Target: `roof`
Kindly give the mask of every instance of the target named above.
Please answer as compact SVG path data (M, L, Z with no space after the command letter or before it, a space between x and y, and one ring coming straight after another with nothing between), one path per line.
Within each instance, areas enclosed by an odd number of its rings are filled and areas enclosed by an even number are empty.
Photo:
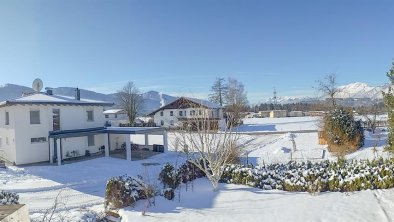
M126 112L122 109L108 109L110 110L106 110L102 113L107 114L115 114L124 113Z
M222 107L218 105L209 101L193 98L184 97L180 97L174 101L154 111L147 116L151 116L158 112L162 110L169 109L178 109L187 108L196 107L200 106L209 109L218 109Z
M49 134L49 138L63 138L78 137L92 135L107 133L112 134L140 134L159 133L163 133L165 132L165 128L159 127L98 127L94 128L90 128L78 129L68 130L50 131Z
M0 107L7 106L22 104L34 104L41 105L39 104L62 105L74 105L95 106L110 106L114 105L113 103L101 101L91 100L86 99L76 100L75 98L71 97L56 95L49 95L45 93L33 93L35 94L30 94L28 95L15 98L0 102Z

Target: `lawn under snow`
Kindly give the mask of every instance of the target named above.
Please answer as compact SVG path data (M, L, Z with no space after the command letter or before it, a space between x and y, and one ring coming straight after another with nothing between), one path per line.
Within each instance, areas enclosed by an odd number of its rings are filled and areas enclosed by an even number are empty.
M282 132L295 131L314 130L318 131L320 119L319 117L288 117L286 118L247 118L243 119L243 124L235 129L236 132L246 133L251 132Z
M394 189L386 190L364 191L349 193L324 193L314 196L307 193L276 191L265 191L240 185L220 184L219 192L213 192L210 183L205 179L199 179L193 182L193 192L190 184L186 193L185 184L181 186L180 200L178 195L173 202L160 197L156 197L156 205L148 209L147 215L142 217L141 212L145 205L145 201L139 201L135 207L121 210L122 221L195 221L200 220L217 222L222 221L394 221ZM46 210L52 206L57 196L60 204L54 221L87 221L92 212L102 212L106 181L111 177L127 174L131 176L141 175L148 179L149 183L159 185L157 179L162 166L167 162L174 164L184 161L183 157L171 151L164 154L159 154L146 160L132 161L108 157L99 158L60 166L45 166L11 167L5 170L0 168L0 190L7 190L17 192L20 196L20 202L28 205L33 221L41 221ZM240 142L245 145L242 161L256 164L286 162L290 160L292 144L287 133L281 134L242 134ZM295 133L297 149L293 154L293 160L305 160L320 161L326 147L317 144L317 132ZM348 159L372 159L375 155L387 157L383 149L388 133L379 131L376 135L366 132L365 146L358 151L347 156ZM319 121L304 117L304 118L269 119L277 121L274 128L280 131L294 131L306 129ZM250 119L250 125L265 125L259 121L267 119ZM325 159L335 159L327 151ZM169 134L170 145L175 135ZM154 164L145 167L143 163ZM376 145L377 153L372 151Z

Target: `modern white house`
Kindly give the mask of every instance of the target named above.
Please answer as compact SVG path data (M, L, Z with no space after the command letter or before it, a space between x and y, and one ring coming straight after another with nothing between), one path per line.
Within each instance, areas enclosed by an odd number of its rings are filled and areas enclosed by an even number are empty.
M108 125L113 126L118 126L121 124L125 124L129 123L128 116L125 110L121 109L108 109L103 112L105 119Z
M44 162L56 163L61 166L62 161L68 158L77 157L100 152L105 153L105 156L109 156L110 150L118 148L119 144L123 142L125 145L126 159L131 160L131 135L136 134L145 135L145 146L151 148L149 141L149 135L163 135L163 145L167 150L167 136L164 129L152 127L147 128L125 127L105 127L105 116L103 113L105 107L114 105L112 103L81 99L79 90L77 88L76 98L54 95L49 91L46 93L37 92L0 102L0 158L6 161L17 165Z
M148 115L153 116L156 126L160 126L170 128L176 128L185 126L185 124L189 124L203 118L208 118L212 124L211 127L214 129L220 128L224 128L226 125L225 119L223 117L223 108L218 105L208 101L191 98L181 97L166 105L161 107Z

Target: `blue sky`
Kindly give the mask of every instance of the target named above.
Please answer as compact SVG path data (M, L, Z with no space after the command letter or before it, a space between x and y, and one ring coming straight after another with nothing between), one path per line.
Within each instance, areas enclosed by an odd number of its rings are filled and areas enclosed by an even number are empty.
M394 36L393 21L394 1L334 0L289 1L207 0L188 1L184 0L153 1L147 0L136 1L106 0L53 0L37 1L1 0L0 5L0 84L12 83L30 86L34 78L39 77L43 79L45 86L76 86L105 93L115 92L127 81L134 81L141 91L154 90L169 94L202 97L206 96L213 81L218 76L235 78L244 83L251 103L259 102L272 95L275 86L279 96L313 96L315 81L330 73L337 73L340 84L355 82L364 82L374 85L387 83L385 75L394 57Z

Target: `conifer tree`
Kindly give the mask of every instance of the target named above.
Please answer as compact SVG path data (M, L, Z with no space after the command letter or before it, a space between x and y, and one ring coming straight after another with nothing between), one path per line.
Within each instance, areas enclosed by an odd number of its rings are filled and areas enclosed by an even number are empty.
M394 152L394 94L392 89L390 85L388 92L387 93L383 92L384 102L387 108L388 114L388 130L389 130L387 146L386 149L390 151L390 152ZM390 81L390 84L394 84L394 63L393 61L391 69L386 74Z

